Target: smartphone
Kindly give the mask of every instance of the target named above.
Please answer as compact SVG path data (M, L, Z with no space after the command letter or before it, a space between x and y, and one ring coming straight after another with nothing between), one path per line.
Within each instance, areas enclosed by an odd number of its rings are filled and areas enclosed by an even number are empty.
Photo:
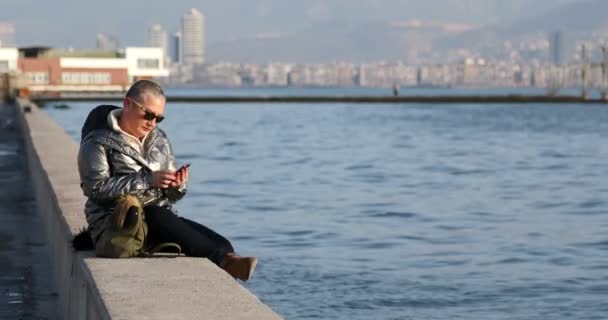
M190 163L186 163L177 170L178 172L190 167L191 164Z

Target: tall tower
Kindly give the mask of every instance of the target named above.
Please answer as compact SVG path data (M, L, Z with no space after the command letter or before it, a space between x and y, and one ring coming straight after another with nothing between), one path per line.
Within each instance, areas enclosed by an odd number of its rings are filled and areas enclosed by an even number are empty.
M160 24L156 24L151 26L148 30L146 42L147 42L147 46L154 47L158 47L162 48L165 56L167 56L167 33L164 29Z
M179 31L172 35L170 48L171 52L170 55L173 63L175 63L179 64L183 63L182 39L182 35Z
M168 65L166 64L169 63L169 59L167 55L167 33L163 27L159 24L155 24L148 28L148 33L146 36L146 46L160 48L163 50L164 61L164 65Z
M550 36L550 59L552 63L558 65L562 64L567 63L571 60L571 56L573 51L567 34L563 31L553 32Z
M0 47L12 47L16 46L15 39L15 28L13 24L11 23L4 23L0 22Z
M96 40L97 46L98 49L107 50L116 50L120 48L120 44L118 40L118 39L111 35L103 33L98 33L97 36Z
M204 63L204 16L196 9L193 8L182 17L182 26L181 31L182 35L181 44L184 64L200 64Z

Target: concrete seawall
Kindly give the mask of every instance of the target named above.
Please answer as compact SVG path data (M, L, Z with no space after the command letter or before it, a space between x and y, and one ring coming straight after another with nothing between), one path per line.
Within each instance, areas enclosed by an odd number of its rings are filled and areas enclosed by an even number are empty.
M79 186L79 178L77 170L77 158L78 146L57 123L28 100L17 98L18 120L24 139L32 187L35 194L37 210L46 232L53 268L52 273L57 285L60 309L58 313L65 319L280 319L280 317L254 295L207 259L196 258L106 259L96 258L89 252L73 253L69 243L74 234L87 225L83 212L85 199Z

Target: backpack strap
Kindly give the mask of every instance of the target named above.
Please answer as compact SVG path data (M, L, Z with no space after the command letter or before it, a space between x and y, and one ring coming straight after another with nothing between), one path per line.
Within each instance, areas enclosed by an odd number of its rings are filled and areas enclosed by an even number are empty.
M177 257L181 255L181 248L178 244L169 242L164 242L166 243L161 243L155 246L151 249L146 251L147 250L142 250L142 256L145 257L151 257L156 253L161 252L161 250L169 248L173 248L177 251L175 256L171 256L174 258Z

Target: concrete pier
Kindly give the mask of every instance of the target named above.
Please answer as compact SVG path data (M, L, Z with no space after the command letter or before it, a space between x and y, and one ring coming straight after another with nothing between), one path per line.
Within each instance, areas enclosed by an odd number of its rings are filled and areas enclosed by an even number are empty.
M254 295L207 259L197 258L157 258L105 259L93 257L92 252L74 253L69 245L69 241L86 223L83 212L85 199L80 188L77 167L78 146L57 123L27 100L18 98L17 127L23 135L25 154L31 179L31 199L35 202L40 221L45 230L52 267L44 274L56 282L57 313L61 319L280 319L280 317Z
M0 319L61 319L57 313L58 299L57 290L52 275L49 271L51 267L48 245L41 220L36 211L34 196L30 182L23 143L16 120L16 111L13 105L0 104Z

